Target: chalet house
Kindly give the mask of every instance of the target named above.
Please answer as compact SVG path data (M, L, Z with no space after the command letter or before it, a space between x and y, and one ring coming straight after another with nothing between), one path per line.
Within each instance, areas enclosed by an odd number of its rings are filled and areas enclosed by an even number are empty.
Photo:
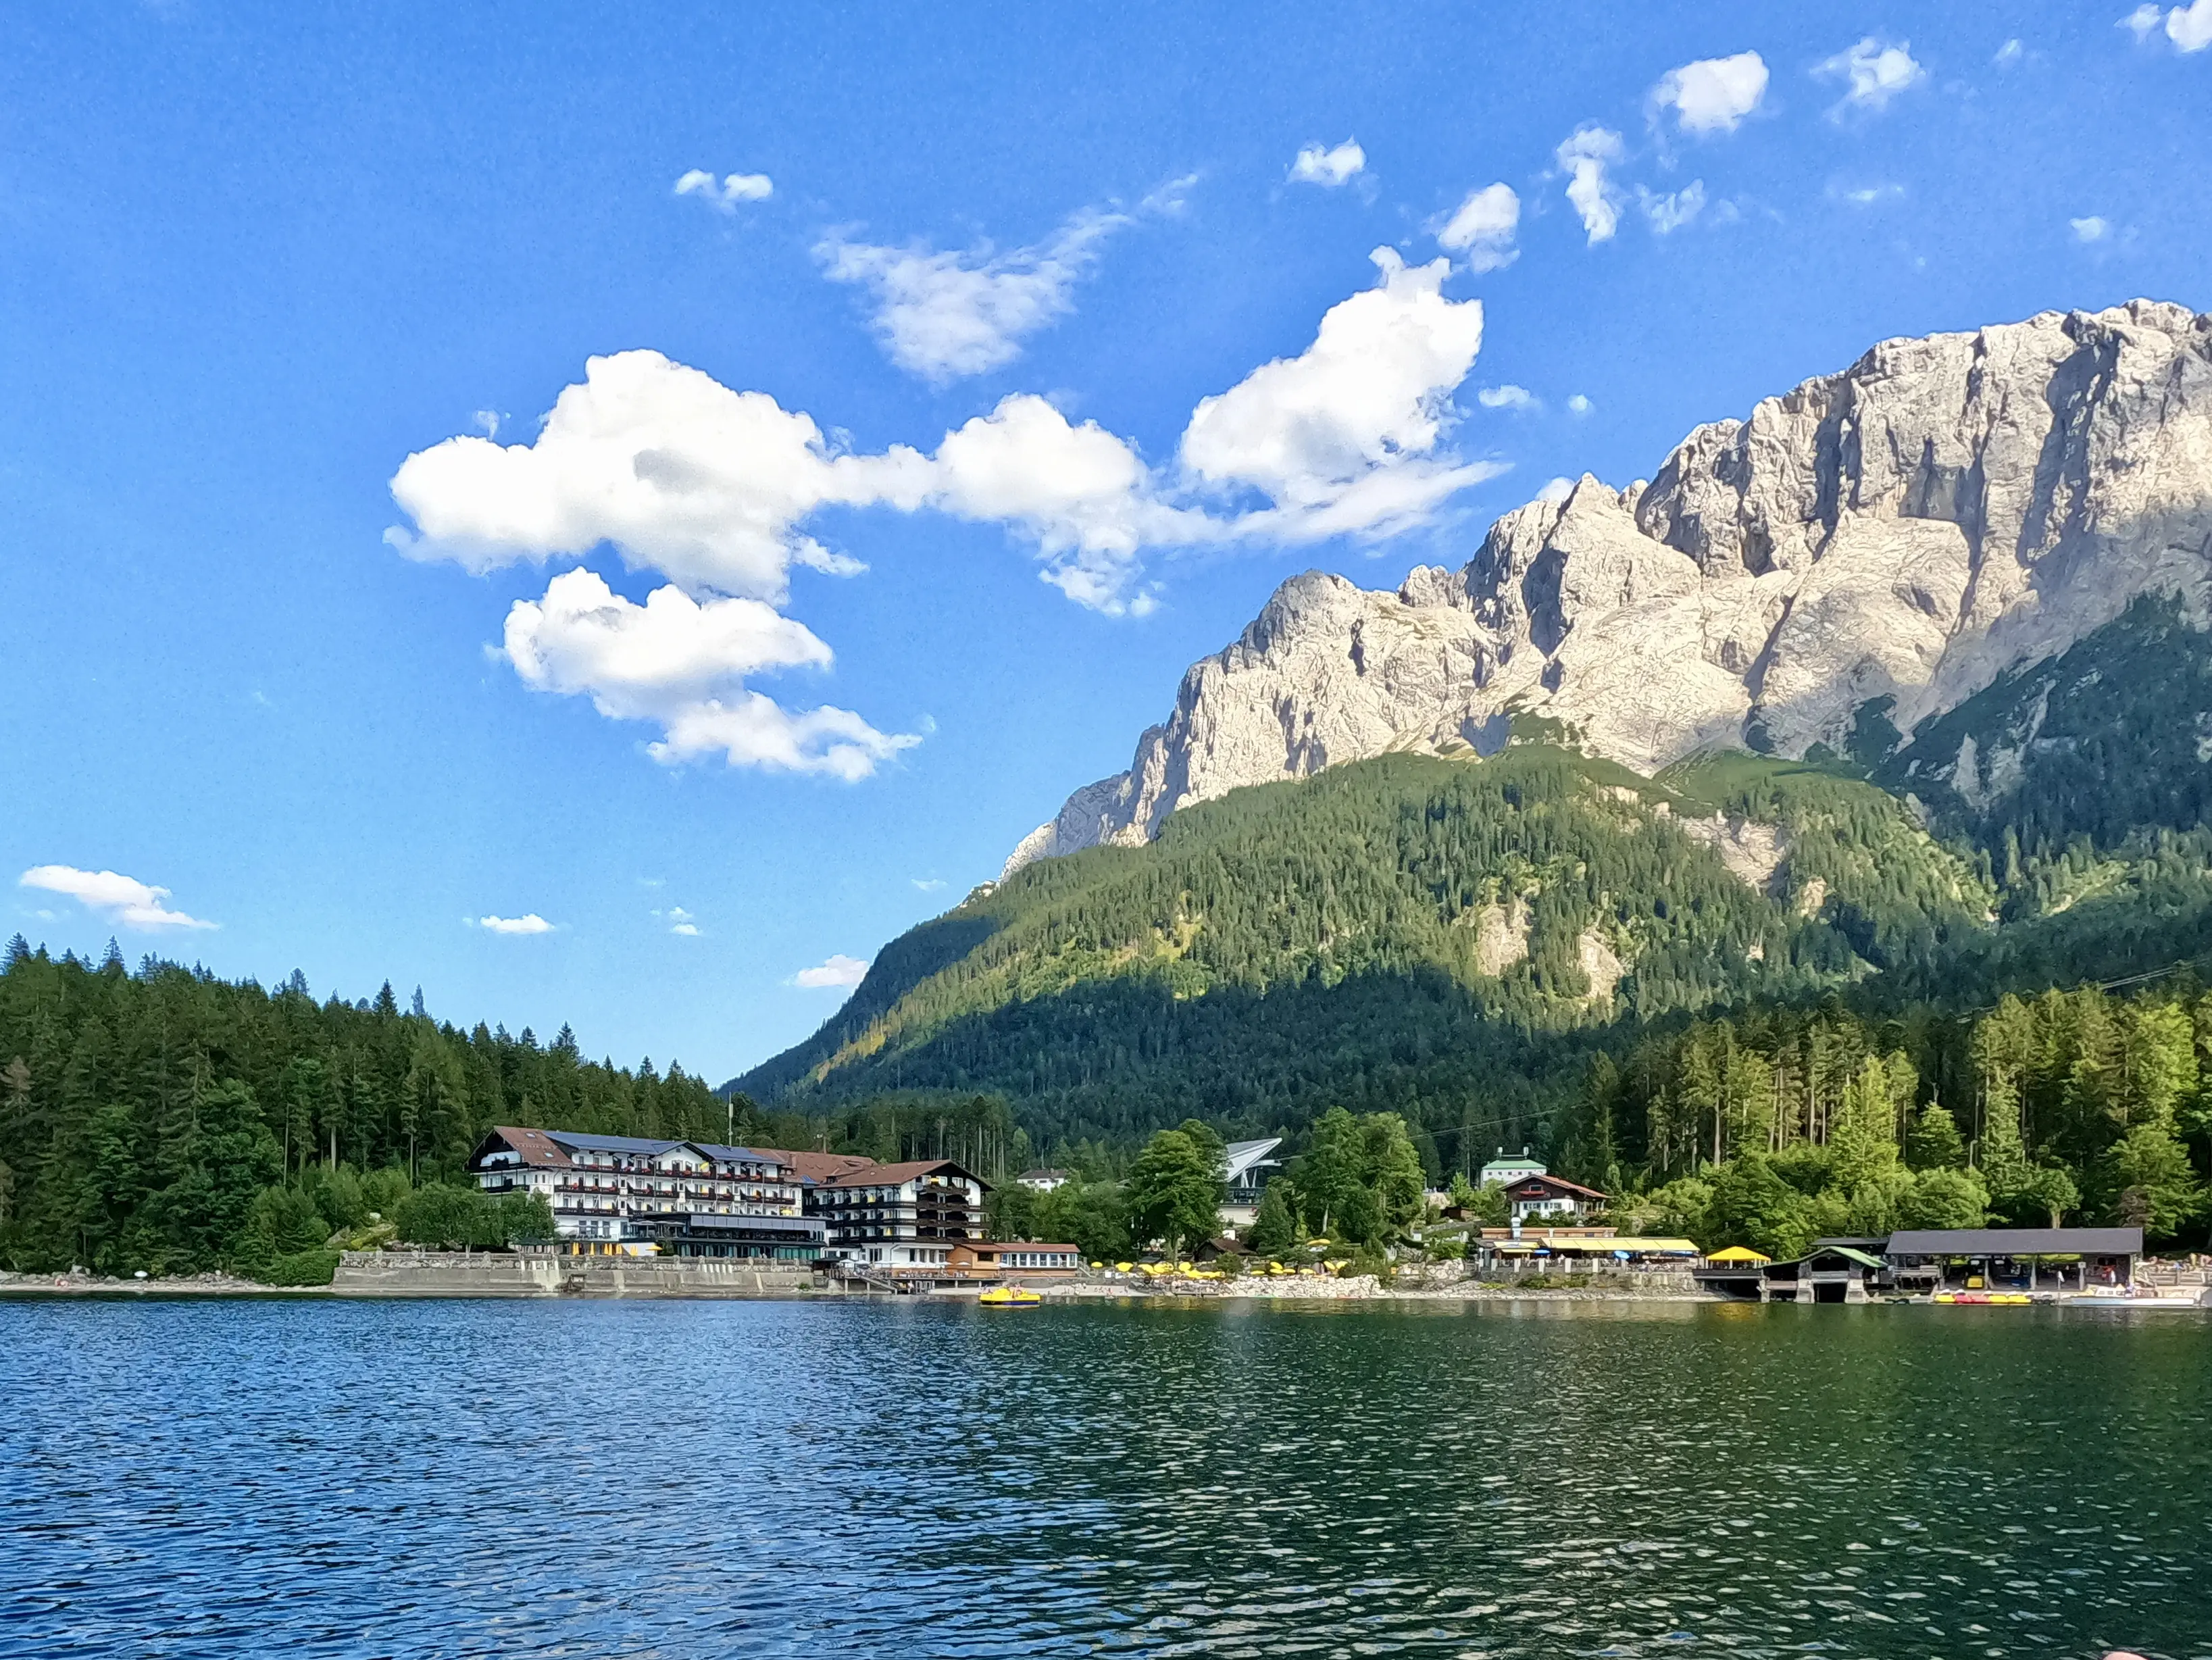
M1539 1173L1520 1176L1504 1189L1511 1221L1517 1225L1534 1217L1579 1217L1603 1209L1608 1201L1606 1195L1554 1176Z
M799 1178L777 1156L766 1151L718 1144L497 1126L473 1150L467 1167L482 1191L496 1197L517 1192L543 1196L553 1213L557 1239L574 1250L663 1251L678 1256L811 1261L822 1255L824 1226L805 1216Z
M1068 1171L1058 1169L1039 1168L1021 1172L1015 1179L1018 1185L1042 1193L1052 1192L1066 1184L1070 1178Z

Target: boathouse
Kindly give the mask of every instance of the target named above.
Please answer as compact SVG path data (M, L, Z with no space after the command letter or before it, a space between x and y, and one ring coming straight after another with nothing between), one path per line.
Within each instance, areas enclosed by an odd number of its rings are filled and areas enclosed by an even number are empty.
M2142 1229L2135 1227L1903 1231L1891 1235L1885 1254L1898 1290L1927 1294L1940 1290L1984 1290L2080 1292L2131 1284L2143 1249Z

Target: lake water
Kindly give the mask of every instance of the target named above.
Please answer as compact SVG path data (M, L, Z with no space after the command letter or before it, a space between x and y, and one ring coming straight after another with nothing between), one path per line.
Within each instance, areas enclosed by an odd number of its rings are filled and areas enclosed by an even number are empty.
M1076 1306L1005 1311L905 1304L192 1302L0 1304L1 1656L2087 1656L2123 1643L2162 1656L2212 1656L2212 1325L2201 1317L2035 1310L1600 1304Z

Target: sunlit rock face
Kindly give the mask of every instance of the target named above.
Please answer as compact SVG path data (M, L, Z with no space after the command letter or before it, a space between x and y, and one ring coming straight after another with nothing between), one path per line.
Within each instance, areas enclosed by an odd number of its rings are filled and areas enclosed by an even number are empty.
M1169 720L1142 734L1130 770L1086 787L1019 846L1007 866L1103 843L1141 843L1181 805L1394 750L1494 751L1517 714L1559 722L1563 737L1645 773L1707 746L1747 746L1796 757L1818 742L1842 748L1862 706L1879 697L1900 734L1971 696L2005 669L2062 652L2148 591L2179 594L2192 618L2212 608L2212 317L2141 300L2100 313L2045 313L2018 324L1880 344L1851 367L1689 434L1648 483L1615 491L1591 477L1503 515L1464 569L1418 568L1394 593L1313 571L1285 581L1237 642L1188 671Z

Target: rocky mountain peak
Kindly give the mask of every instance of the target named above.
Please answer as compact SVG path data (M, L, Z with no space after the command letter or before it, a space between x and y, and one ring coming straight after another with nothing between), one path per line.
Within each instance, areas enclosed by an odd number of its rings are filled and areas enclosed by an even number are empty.
M1129 770L1086 787L1016 850L1007 867L1094 844L1143 842L1181 805L1395 749L1495 751L1516 714L1559 721L1588 749L1646 773L1702 748L1742 745L1796 757L1817 742L1840 747L1863 705L1882 697L1900 733L1956 707L2006 670L2063 652L2147 592L2177 594L2201 618L2212 587L2212 318L2170 303L2139 301L2098 313L2045 313L2019 323L1878 344L1850 367L1688 434L1646 483L1617 490L1589 476L1500 516L1463 569L1419 567L1395 592L1372 592L1317 570L1286 581L1237 642L1188 671L1169 720L1143 733Z

